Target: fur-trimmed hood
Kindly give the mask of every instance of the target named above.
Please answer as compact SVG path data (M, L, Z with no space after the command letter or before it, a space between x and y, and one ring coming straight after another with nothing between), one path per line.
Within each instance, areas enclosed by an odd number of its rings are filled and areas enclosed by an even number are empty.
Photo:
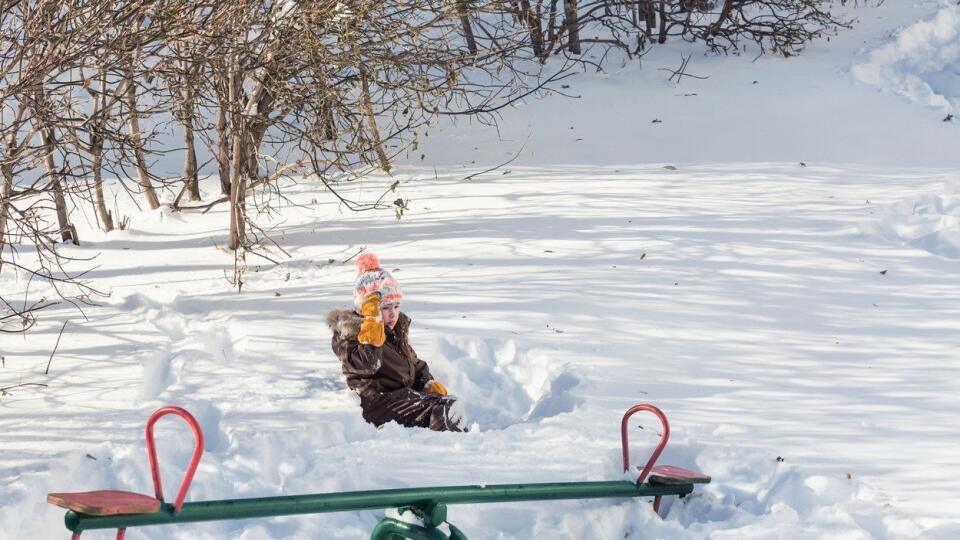
M359 334L362 318L360 314L353 310L349 309L342 309L334 308L329 311L326 317L326 323L331 330L342 337L349 339L353 339ZM397 323L392 331L388 328L384 328L388 334L392 333L400 337L406 338L411 321L407 315L401 312Z
M345 338L353 338L358 335L362 319L360 315L351 309L342 309L334 308L327 313L326 320L328 327L334 332Z

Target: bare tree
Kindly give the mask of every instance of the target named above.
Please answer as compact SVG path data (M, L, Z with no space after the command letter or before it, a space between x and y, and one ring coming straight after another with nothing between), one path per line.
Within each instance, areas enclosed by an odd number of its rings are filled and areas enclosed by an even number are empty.
M672 37L705 43L712 52L738 54L746 43L753 43L760 51L788 55L797 54L807 42L850 24L830 13L831 0L563 0L563 18L557 16L558 0L514 0L510 3L516 20L526 28L530 34L529 45L533 55L544 61L550 56L564 54L585 64L596 64L599 68L610 49L618 49L630 56L640 55L652 43L664 43ZM585 53L585 46L589 46L598 60L592 60Z
M23 278L22 302L14 303L8 298L0 297L0 331L22 331L34 325L34 312L64 301L79 307L89 303L99 293L83 280L84 270L75 268L81 261L63 255L54 237L77 243L76 228L70 222L71 198L84 196L85 189L80 180L83 174L85 155L96 159L101 147L97 140L106 138L109 132L101 114L107 107L90 114L77 101L77 93L86 91L90 82L82 73L104 49L116 49L123 40L117 29L125 25L131 6L108 2L59 2L41 0L0 4L0 82L0 132L4 154L0 163L3 179L2 199L0 203L0 272L14 272ZM54 293L30 294L41 283Z
M172 99L172 116L183 129L184 153L183 178L185 184L180 194L187 193L190 201L201 201L199 181L199 166L197 158L195 124L202 120L198 115L202 89L205 83L206 76L210 73L210 65L204 57L206 51L201 48L204 42L189 38L170 43L169 57L160 63L156 71L166 83ZM203 19L197 19L196 24L203 24ZM179 195L174 204L179 203Z
M160 207L158 188L172 182L150 167L158 131L172 127L183 130L183 194L198 200L201 165L197 158L197 138L214 154L223 198L182 210L206 210L218 204L230 205L229 244L240 259L269 240L249 213L249 204L263 211L281 194L278 179L309 171L351 209L395 208L400 215L407 205L400 197L385 199L397 185L386 180L383 198L361 204L340 195L337 182L379 171L390 174L395 156L417 147L417 139L439 115L473 116L495 123L499 109L563 77L568 66L562 63L551 77L540 77L546 48L530 52L531 41L542 44L539 6L500 1L344 0L337 2L253 1L199 3L182 0L66 0L35 0L0 5L0 138L4 154L0 163L0 271L14 271L43 281L57 290L57 299L29 301L17 306L2 298L5 311L0 321L19 321L28 328L31 313L57 301L88 302L95 293L59 248L55 237L78 241L69 217L79 204L91 204L100 226L108 232L123 222L108 209L106 177L118 178L112 186L143 195L149 209ZM519 13L533 26L517 25Z
M525 58L526 33L511 23L512 11L500 3L462 2L439 6L429 2L385 2L357 0L350 2L305 4L242 2L219 6L208 16L210 28L230 30L200 32L189 41L204 50L214 84L203 86L203 91L215 94L197 97L215 119L216 134L205 137L215 143L220 180L229 177L230 195L212 203L228 202L231 206L229 248L251 247L247 232L253 226L246 209L246 193L259 188L269 189L275 179L308 168L321 179L342 173L353 174L376 168L389 173L393 157L415 144L416 132L439 114L485 114L540 87L536 72L521 72L514 64ZM465 29L470 20L476 20L482 34L470 35Z

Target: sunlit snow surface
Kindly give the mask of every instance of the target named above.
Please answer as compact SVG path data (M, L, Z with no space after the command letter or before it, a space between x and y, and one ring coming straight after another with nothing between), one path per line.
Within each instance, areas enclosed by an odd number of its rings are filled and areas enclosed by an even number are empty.
M453 507L450 520L479 538L640 536L641 529L660 537L818 536L896 538L920 535L949 538L957 512L947 478L958 470L956 380L960 301L956 261L864 230L864 223L893 223L886 211L908 197L941 196L950 173L938 170L884 171L768 164L736 166L520 169L465 184L424 171L402 189L415 203L403 221L369 214L338 214L333 202L310 203L319 196L308 181L285 190L303 208L289 208L281 240L293 257L279 266L252 264L240 295L224 279L233 258L211 246L223 243L223 209L187 223L164 210L135 216L131 230L90 240L73 254L101 254L90 278L112 294L103 307L87 310L87 320L67 308L54 313L26 340L6 338L4 383L45 382L48 389L17 389L2 399L0 476L5 486L0 516L7 529L42 538L60 537L61 512L43 503L46 491L121 488L150 491L141 428L151 409L172 402L194 411L207 433L207 452L189 497L193 500L423 485L618 478L618 419L633 402L654 402L670 415L674 436L663 460L708 472L715 479L659 521L642 502L602 501ZM344 259L364 245L378 253L403 284L417 352L463 401L476 426L467 436L389 427L379 431L361 422L357 400L345 387L322 320L327 308L349 304L354 269L327 259ZM131 538L309 537L318 525L339 538L363 538L377 518L374 511L309 517L130 530ZM190 454L187 430L164 426L160 437L168 487L178 485L177 468ZM656 420L639 417L634 428L636 462L655 440ZM70 321L47 378L42 372L62 319Z

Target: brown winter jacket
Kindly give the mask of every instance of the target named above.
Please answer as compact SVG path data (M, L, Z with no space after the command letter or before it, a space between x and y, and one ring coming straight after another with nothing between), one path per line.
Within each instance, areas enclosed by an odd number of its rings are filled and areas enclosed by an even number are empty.
M377 393L383 393L408 388L421 392L432 377L427 364L418 358L415 352L409 344L408 335L411 320L405 313L400 313L398 321L393 329L385 328L387 339L383 346L360 344L357 339L362 318L357 312L346 309L333 309L327 315L326 322L333 332L332 347L342 363L342 370L346 378L348 386L362 397L375 397Z

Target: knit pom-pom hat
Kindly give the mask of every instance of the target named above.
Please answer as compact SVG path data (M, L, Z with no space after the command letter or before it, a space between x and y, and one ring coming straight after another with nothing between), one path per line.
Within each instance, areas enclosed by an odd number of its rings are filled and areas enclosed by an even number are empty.
M353 293L355 307L359 309L365 297L372 292L381 292L381 305L400 303L403 295L398 282L388 271L381 269L378 257L372 253L363 253L358 257L357 264L358 274Z

